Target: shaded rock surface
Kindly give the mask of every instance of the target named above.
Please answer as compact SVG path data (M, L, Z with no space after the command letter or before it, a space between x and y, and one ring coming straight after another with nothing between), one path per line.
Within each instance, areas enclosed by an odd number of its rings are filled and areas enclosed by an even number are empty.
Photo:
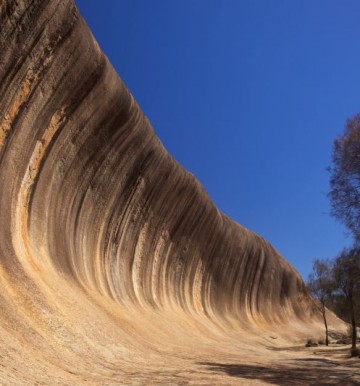
M262 238L232 221L216 208L198 181L186 171L166 152L143 113L100 49L71 0L2 0L0 4L0 276L0 341L2 349L0 376L4 383L34 384L34 378L41 384L104 384L190 381L200 369L189 370L189 363L221 362L229 355L236 359L246 351L248 360L256 357L256 348L276 341L282 343L289 339L299 339L320 326L315 306L297 272Z

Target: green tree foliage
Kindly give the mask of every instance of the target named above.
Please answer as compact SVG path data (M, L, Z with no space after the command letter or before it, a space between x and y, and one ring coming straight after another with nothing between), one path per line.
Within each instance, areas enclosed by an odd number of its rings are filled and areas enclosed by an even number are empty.
M335 258L331 260L315 260L313 264L313 271L309 276L307 282L308 288L314 297L318 299L318 307L323 317L325 329L326 342L327 346L329 342L328 337L327 309L329 308L337 314L341 318L350 324L351 330L352 348L355 349L357 340L357 327L360 321L360 246L355 246L350 249L345 249Z
M307 286L310 291L314 296L319 301L318 306L323 318L325 330L325 338L326 346L330 345L329 344L328 331L328 325L326 315L326 310L329 306L331 302L332 295L334 291L334 283L332 273L332 262L329 260L324 260L316 259L313 264L313 272L309 276L307 282Z
M357 313L356 311L359 306L360 298L360 247L354 247L351 249L344 249L334 261L333 274L334 283L336 284L336 289L339 294L343 296L346 302L346 306L350 323L352 328L352 348L356 349L357 332L356 328L357 322Z
M330 189L329 196L331 203L331 214L343 223L353 235L355 240L360 242L360 113L347 121L345 128L344 134L335 139L333 146L332 161L332 165L329 169L331 175L330 180Z

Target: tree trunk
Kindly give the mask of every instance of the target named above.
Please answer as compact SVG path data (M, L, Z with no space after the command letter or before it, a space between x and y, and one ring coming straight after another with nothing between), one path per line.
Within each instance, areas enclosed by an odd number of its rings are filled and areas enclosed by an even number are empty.
M326 333L325 339L325 343L327 347L329 345L328 332L328 328L326 316L326 310L325 305L323 305L322 312L325 328L325 335Z
M350 313L351 322L352 328L352 349L355 349L356 347L357 336L356 323L354 308L353 301L352 299L349 299Z

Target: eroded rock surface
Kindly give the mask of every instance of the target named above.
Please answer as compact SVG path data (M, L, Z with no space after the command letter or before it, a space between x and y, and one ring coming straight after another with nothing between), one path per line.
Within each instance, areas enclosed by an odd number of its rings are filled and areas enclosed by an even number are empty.
M202 372L195 365L213 358L224 359L228 356L254 358L256 344L291 338L308 330L308 323L314 319L314 307L297 272L262 238L232 221L215 207L197 180L176 163L159 142L150 124L100 49L71 0L2 0L0 4L0 232L0 308L0 342L2 349L0 376L4 383L39 384L94 384L188 382ZM197 379L209 384L204 374ZM195 366L189 373L190 363Z

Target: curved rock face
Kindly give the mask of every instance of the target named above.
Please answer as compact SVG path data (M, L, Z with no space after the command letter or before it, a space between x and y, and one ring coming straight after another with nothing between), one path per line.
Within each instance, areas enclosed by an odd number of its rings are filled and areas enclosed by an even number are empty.
M5 384L20 378L25 384L35 378L49 385L49 379L71 383L92 382L109 383L113 378L126 383L131 379L146 383L132 368L140 365L145 373L149 362L161 369L170 356L176 356L178 365L191 358L201 359L227 352L237 353L240 346L246 347L246 334L252 340L270 330L286 337L285 326L296 323L299 332L312 317L313 305L298 274L265 240L230 220L215 207L198 181L171 158L157 138L150 124L98 46L71 0L3 0L0 4L0 222L1 294L0 337L7 361L1 371ZM151 380L168 379L160 373ZM21 367L21 377L15 375Z

